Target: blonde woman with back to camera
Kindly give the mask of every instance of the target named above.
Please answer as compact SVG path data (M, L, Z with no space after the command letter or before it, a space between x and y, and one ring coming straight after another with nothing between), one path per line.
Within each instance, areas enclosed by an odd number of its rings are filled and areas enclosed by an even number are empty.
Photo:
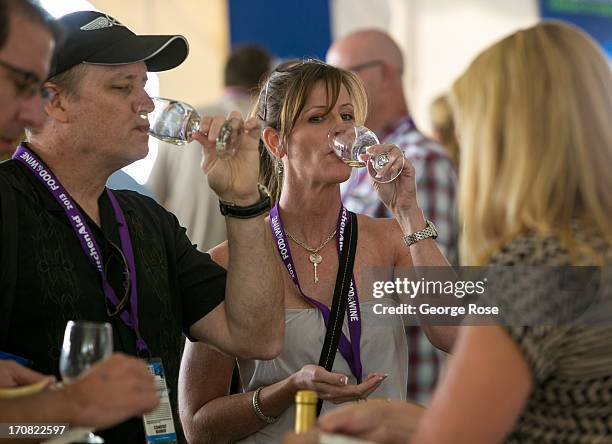
M461 242L464 265L603 266L601 294L610 299L610 266L612 262L612 125L612 74L601 49L583 32L562 23L548 22L514 33L481 53L453 86L451 99L456 115L461 145L460 210L465 231ZM372 402L335 410L318 421L322 430L352 435L382 443L593 443L612 442L612 332L609 313L603 306L604 325L568 325L461 327L447 374L426 410L405 402ZM539 300L532 299L533 294L516 292L512 302L543 313L564 297L551 292ZM316 437L287 436L286 443L316 442Z

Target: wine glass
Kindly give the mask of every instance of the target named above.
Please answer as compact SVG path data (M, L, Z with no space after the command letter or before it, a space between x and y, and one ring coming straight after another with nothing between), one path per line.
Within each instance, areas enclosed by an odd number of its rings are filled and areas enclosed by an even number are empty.
M93 364L110 356L113 351L113 341L112 326L108 323L103 323L80 321L69 321L66 326L62 348L60 356L60 372L63 382L68 384L74 381L85 371L90 368ZM87 438L82 442L96 444L105 442L102 438L90 432Z
M404 156L400 149L393 145L387 145L376 151L368 153L367 148L380 144L376 134L365 126L355 126L346 124L337 126L329 132L328 137L330 146L343 162L354 168L362 168L367 167L368 172L375 182L388 183L393 181L400 175L404 165Z
M150 124L149 135L169 143L180 146L192 142L194 133L199 131L201 118L195 109L190 104L171 99L153 97L154 109L149 115L148 119ZM235 118L229 118L222 126L216 141L217 157L228 157L233 155L239 147L240 138L244 131L242 120Z

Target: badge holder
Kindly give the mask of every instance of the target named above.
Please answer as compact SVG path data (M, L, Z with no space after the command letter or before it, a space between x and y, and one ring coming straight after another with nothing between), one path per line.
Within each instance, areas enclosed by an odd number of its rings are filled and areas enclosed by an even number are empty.
M160 396L160 405L153 411L143 415L143 421L147 444L162 443L177 443L177 437L174 425L170 400L164 371L161 359L157 358L153 358L148 361L149 370L155 376L155 383Z

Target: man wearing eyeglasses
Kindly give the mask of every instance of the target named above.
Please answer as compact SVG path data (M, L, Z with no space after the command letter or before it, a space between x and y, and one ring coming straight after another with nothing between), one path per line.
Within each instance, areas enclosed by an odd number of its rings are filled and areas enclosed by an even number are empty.
M116 350L151 361L152 369L158 376L157 358L161 358L168 387L162 397L164 420L171 410L176 415L178 374L183 335L208 343L230 355L263 359L272 359L282 348L284 316L280 269L265 216L271 204L268 196L257 185L259 128L256 120L246 120L239 150L231 159L216 159L215 141L223 125L224 117L203 118L197 139L203 146L208 183L220 198L220 210L226 217L229 251L227 272L192 245L176 218L150 199L133 192L109 190L105 185L111 173L145 156L148 150L148 115L153 109L153 102L144 89L148 71L161 71L177 67L188 55L187 41L181 36L138 36L114 18L100 12L79 11L60 18L66 40L57 52L45 87L51 94L44 106L47 116L40 128L29 131L28 142L20 145L12 159L0 165L0 171L15 194L13 208L0 212L0 251L1 263L0 288L10 288L6 351L33 361L34 370L57 375L61 339L67 320L75 319L112 323ZM99 434L110 442L145 442L142 418L134 418ZM155 434L156 417L145 420ZM176 429L176 440L183 442L181 431ZM171 416L163 425L168 428L173 422Z
M381 143L396 144L415 167L419 202L427 219L433 221L438 231L437 243L450 261L456 260L457 222L455 211L455 192L456 172L455 167L444 149L421 134L411 117L402 83L404 64L401 49L389 35L379 30L361 30L349 34L335 41L327 52L327 63L356 72L363 82L368 96L368 114L365 125L377 133ZM412 326L406 328L409 351L408 398L421 403L426 403L433 392L439 370L439 352L431 345L420 327ZM343 201L347 209L374 217L391 217L390 212L378 198L362 170L342 188Z
M42 102L41 88L47 74L55 39L55 28L37 21L37 16L29 16L23 13L8 14L10 5L18 2L5 0L0 3L2 21L0 27L0 160L11 154L16 142L22 136L24 128L40 126L45 118ZM22 8L32 7L23 1Z

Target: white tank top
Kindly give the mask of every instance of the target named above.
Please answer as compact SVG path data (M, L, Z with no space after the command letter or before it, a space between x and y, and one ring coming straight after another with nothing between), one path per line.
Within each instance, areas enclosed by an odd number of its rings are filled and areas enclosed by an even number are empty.
M407 387L408 357L407 343L401 316L377 315L373 312L373 304L396 305L392 299L385 298L361 304L362 328L360 351L364 380L370 372L386 373L389 375L369 398L382 397L397 400L405 400ZM238 359L241 380L245 391L253 391L262 386L270 385L286 378L308 364L318 364L326 330L321 312L315 308L306 309L286 309L284 348L278 357L269 361ZM295 407L291 406L279 417L278 421L261 429L256 433L238 442L253 443L270 444L280 442L284 434L294 428ZM349 376L349 384L355 384L356 380L343 356L337 352L332 371ZM323 402L322 414L336 407L333 403ZM343 332L349 338L346 315Z

